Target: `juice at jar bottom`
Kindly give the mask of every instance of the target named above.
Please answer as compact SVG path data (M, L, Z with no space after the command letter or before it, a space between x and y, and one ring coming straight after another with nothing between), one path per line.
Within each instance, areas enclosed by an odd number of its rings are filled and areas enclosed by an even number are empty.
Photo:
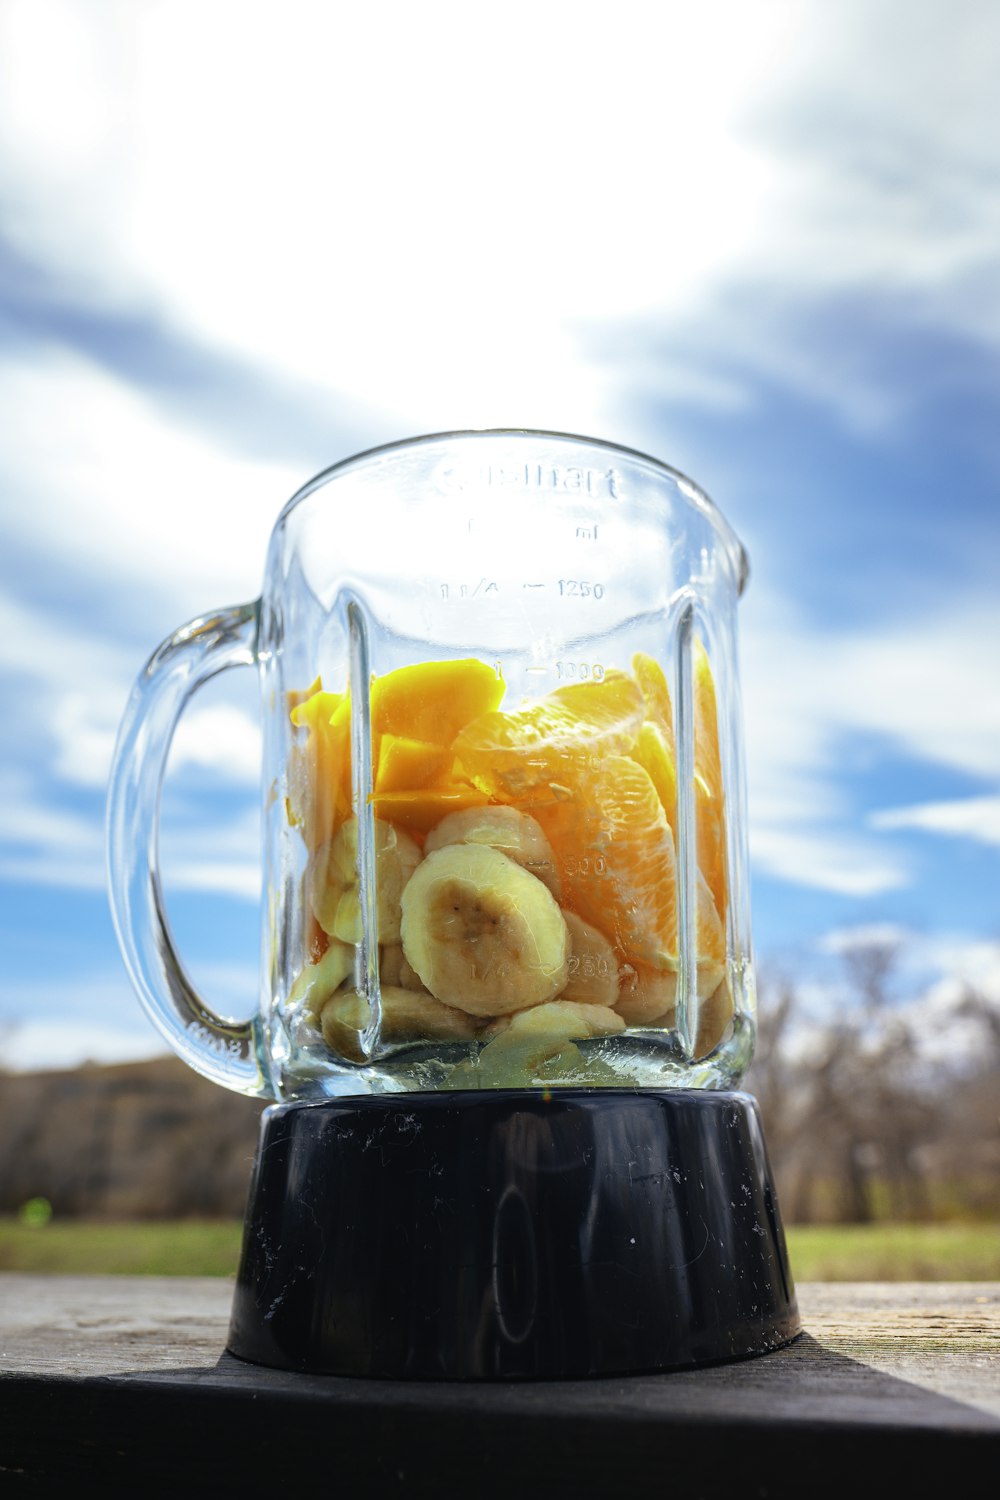
M677 1018L680 957L677 852L678 780L671 697L660 663L640 652L625 669L606 668L598 679L560 687L544 697L511 706L498 668L474 658L423 662L373 679L370 691L371 782L360 819L372 818L366 870L353 770L351 693L316 682L288 704L295 737L289 764L285 811L303 852L300 962L288 997L286 1023L298 1047L325 1049L343 1063L359 1065L389 1051L425 1085L455 1088L646 1081L650 1057L668 1074ZM685 1065L711 1054L731 1028L734 1006L727 957L726 821L713 679L706 652L696 642L693 668L696 907L691 925L696 949L697 996L688 1003L697 1016ZM377 933L378 1000L361 952L365 917Z

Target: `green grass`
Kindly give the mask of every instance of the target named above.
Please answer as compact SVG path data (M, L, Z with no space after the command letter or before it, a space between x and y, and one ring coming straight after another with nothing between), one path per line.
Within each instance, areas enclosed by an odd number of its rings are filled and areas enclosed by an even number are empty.
M237 1221L203 1221L108 1223L56 1219L33 1225L17 1217L0 1217L0 1271L78 1274L110 1273L123 1274L235 1276L243 1228ZM1000 1226L977 1224L916 1225L882 1224L871 1226L788 1226L786 1233L793 1274L797 1281L1000 1280Z
M54 1219L37 1227L13 1217L0 1217L0 1271L17 1271L80 1274L106 1273L113 1274L217 1276L236 1275L243 1226L237 1221L191 1221L107 1222Z
M861 1226L791 1225L785 1230L793 1276L798 1281L967 1281L1000 1280L1000 1226L989 1224L919 1224L887 1223Z

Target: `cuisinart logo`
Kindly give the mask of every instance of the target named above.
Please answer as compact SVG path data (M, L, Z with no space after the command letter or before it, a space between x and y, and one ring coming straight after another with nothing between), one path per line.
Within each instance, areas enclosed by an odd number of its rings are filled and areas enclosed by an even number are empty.
M529 491L552 491L583 496L619 498L621 494L621 479L615 468L599 469L531 461L514 463L498 462L474 465L458 465L448 462L441 464L434 472L433 478L439 489L445 493L457 494L486 488Z

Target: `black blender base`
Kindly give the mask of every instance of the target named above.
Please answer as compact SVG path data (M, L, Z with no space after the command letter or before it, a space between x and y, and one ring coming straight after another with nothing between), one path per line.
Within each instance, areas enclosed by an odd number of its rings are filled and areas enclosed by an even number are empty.
M413 1094L275 1106L264 1111L228 1339L229 1352L254 1363L291 1370L403 1379L567 1378L680 1368L761 1354L791 1340L800 1327L782 1228L755 1101L746 1093L640 1092L597 1089Z

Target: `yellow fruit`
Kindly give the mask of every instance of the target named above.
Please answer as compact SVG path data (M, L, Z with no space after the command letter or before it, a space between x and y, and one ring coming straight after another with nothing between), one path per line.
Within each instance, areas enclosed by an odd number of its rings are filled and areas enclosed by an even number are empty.
M381 736L378 747L374 780L375 794L402 792L438 786L451 770L453 759L450 747L387 732Z
M637 763L647 772L656 790L671 830L676 834L677 818L677 775L674 755L662 729L655 723L647 721L640 726L636 747L632 754Z
M443 1004L428 993L419 994L392 985L382 985L380 1039L388 1043L422 1040L459 1041L472 1039L476 1035L475 1023L469 1015ZM353 1062L366 1061L360 1038L370 1021L370 1006L366 997L356 989L345 989L336 992L322 1009L320 1020L324 1039L331 1050Z
M639 652L634 655L632 661L633 672L643 697L647 719L663 732L666 742L673 749L673 716L669 690L662 667L655 659L645 653Z
M503 697L504 683L494 668L475 658L453 661L431 661L402 668L374 679L371 691L371 712L373 736L389 734L445 746L449 745L462 728L472 720L496 708Z
M490 1017L552 1001L566 985L569 936L560 909L546 884L489 844L451 844L428 854L417 867L402 893L401 935L405 958L427 989L441 1001L474 1015Z
M628 752L635 742L643 717L643 698L637 684L621 671L609 671L603 680L563 687L517 711L487 713L467 725L453 742L458 770L496 801L518 804L546 782L559 779L563 761Z
M570 953L567 966L569 979L559 997L561 1001L604 1007L614 1007L619 995L619 962L613 947L603 933L573 912L563 909L563 915L570 937Z
M701 642L696 640L694 649L693 684L695 727L695 798L697 863L709 886L720 918L725 921L727 902L725 811L719 741L717 706L714 681L707 654Z
M553 853L537 820L510 806L492 805L481 808L467 809L449 814L428 834L424 846L424 855L453 844L474 843L488 845L499 850L545 883L558 901L560 894L559 883Z
M447 815L460 810L485 806L489 800L486 794L473 787L454 783L443 789L432 788L386 793L375 792L371 800L376 817L387 821L417 837L425 835Z
M300 828L307 847L312 850L333 836L350 812L352 804L350 722L350 695L325 692L318 689L292 706L290 717L294 726L308 731L305 741L293 744L289 757L288 782L288 810L290 821Z

